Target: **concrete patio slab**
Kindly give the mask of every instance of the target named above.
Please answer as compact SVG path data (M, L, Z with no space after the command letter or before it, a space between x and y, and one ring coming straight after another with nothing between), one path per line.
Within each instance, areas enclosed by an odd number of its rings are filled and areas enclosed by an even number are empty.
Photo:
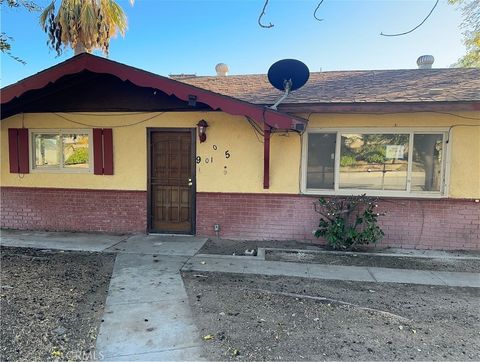
M128 235L95 234L91 233L46 232L38 231L5 230L1 230L0 235L0 245L5 246L31 248L59 250L101 252L126 239Z
M195 255L202 246L206 242L207 238L203 238L191 236L173 236L151 235L133 235L127 239L108 249L108 251L123 253L146 254L172 255L191 256Z

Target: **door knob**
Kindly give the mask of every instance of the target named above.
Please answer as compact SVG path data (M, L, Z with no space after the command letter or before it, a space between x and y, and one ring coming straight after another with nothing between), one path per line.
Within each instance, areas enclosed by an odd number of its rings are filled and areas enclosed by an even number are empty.
M192 184L192 180L190 177L188 180L188 186L192 186L193 182Z

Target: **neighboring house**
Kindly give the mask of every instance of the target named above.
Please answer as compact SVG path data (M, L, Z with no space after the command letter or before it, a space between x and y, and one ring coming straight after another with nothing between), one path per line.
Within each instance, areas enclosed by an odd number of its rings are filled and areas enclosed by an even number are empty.
M312 73L307 84L290 95L275 111L269 108L283 94L270 86L265 75L197 77L163 77L92 55L82 54L2 89L1 130L1 227L17 229L86 231L123 233L148 232L193 234L238 239L311 239L319 218L313 207L319 196L362 194L381 196L380 209L387 212L379 221L386 234L384 244L407 248L480 249L480 69L423 69L367 71L340 71ZM202 142L199 131L206 121L206 141Z

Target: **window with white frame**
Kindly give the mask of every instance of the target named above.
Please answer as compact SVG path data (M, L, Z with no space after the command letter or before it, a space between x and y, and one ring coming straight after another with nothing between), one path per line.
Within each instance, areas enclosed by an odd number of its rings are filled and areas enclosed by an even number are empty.
M444 195L444 183L446 152L446 131L427 131L388 129L380 131L373 129L324 130L309 130L304 136L303 165L303 191L307 193L342 194L350 194L362 192L374 195L411 195L420 194L426 196Z
M92 159L91 130L76 130L31 130L31 159L32 171L52 171L75 172L90 172L92 168Z

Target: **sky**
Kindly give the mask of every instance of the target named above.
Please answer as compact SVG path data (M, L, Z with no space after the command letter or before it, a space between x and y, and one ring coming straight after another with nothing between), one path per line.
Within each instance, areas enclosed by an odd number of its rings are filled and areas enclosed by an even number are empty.
M128 16L129 29L123 39L120 35L112 40L110 46L110 59L162 75L179 74L215 75L215 64L222 62L228 64L231 74L250 74L267 73L269 66L278 60L285 58L294 58L303 61L313 71L416 68L416 59L422 54L432 54L435 58L434 68L448 67L464 54L460 24L462 20L460 10L443 0L438 5L430 18L416 31L402 37L383 37L380 33L396 33L410 30L424 19L434 4L436 0L378 0L374 1L358 0L324 0L317 15L325 20L319 22L312 17L318 1L300 0L270 0L262 22L275 24L271 29L260 28L257 21L265 0L136 0L133 8L127 0L118 0ZM10 9L2 4L1 19L1 31L14 38L12 53L28 63L24 65L1 53L1 87L11 84L71 57L74 53L68 49L60 57L46 45L47 37L38 24L38 13L29 13L23 9ZM45 6L51 1L37 0L39 6Z

